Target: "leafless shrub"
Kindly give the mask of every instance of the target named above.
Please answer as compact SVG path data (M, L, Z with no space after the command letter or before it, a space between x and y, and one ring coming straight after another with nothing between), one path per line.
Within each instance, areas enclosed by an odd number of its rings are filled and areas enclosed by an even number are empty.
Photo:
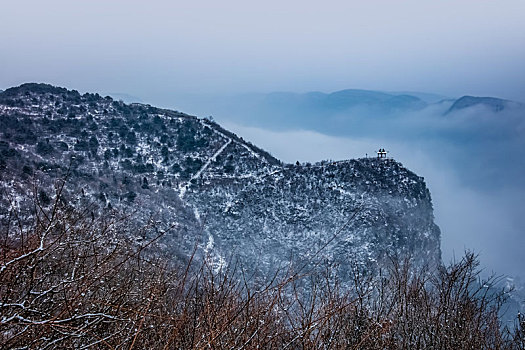
M512 347L514 349L525 349L525 317L521 314L520 313L517 317L514 330L513 331L510 335L512 340L508 342Z
M110 346L113 339L120 338L122 343L133 342L137 330L147 326L146 317L157 306L157 297L166 291L164 262L144 258L141 253L146 246L137 246L127 242L119 229L125 226L124 217L118 218L110 215L95 219L88 210L80 211L69 208L60 200L62 187L58 187L54 204L46 209L36 201L36 209L32 225L25 229L23 225L5 227L6 231L16 227L14 232L4 232L5 237L12 237L4 241L0 263L0 343L7 348L77 348L104 344Z
M83 349L94 348L122 349L469 349L524 349L524 319L519 315L514 331L503 331L497 314L506 296L506 291L496 289L497 277L480 280L477 257L469 252L458 262L431 272L411 266L410 260L392 261L391 267L374 275L364 273L357 267L353 268L353 289L343 289L329 266L326 270L290 271L278 274L265 285L255 285L245 276L243 268L234 264L218 273L207 260L196 262L192 257L186 266L175 266L167 258L155 255L154 244L168 229L152 221L141 228L151 239L140 245L126 238L135 234L127 224L128 217L112 213L93 217L89 208L73 209L61 200L62 183L51 205L43 207L35 197L35 212L31 226L23 225L19 218L2 227L3 235L0 258L0 347L8 349Z

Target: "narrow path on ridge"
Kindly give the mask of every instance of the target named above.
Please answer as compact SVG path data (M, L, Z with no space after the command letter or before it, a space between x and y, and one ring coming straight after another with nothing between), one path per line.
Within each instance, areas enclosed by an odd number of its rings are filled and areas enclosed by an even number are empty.
M198 178L206 169L212 162L216 160L216 159L232 141L233 140L229 139L228 140L214 155L210 157L202 167L188 180L186 184L181 187L179 195L179 196L182 200L187 190L191 184L191 181Z

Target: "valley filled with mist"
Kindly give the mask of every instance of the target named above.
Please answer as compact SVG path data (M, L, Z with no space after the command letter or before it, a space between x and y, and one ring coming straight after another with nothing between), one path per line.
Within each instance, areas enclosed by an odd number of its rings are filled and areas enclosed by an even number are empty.
M452 260L468 248L480 254L486 273L494 272L524 278L525 264L521 258L525 245L525 224L522 219L525 212L522 202L525 195L525 184L522 180L525 167L525 105L519 102L491 98L465 97L461 99L427 93L405 92L399 93L362 90L344 90L333 93L279 93L219 96L199 95L173 97L179 109L204 117L211 116L224 125L265 148L278 158L288 162L314 162L324 159L341 159L376 156L377 149L386 148L388 155L424 177L432 194L436 220L442 231L442 247L444 260Z

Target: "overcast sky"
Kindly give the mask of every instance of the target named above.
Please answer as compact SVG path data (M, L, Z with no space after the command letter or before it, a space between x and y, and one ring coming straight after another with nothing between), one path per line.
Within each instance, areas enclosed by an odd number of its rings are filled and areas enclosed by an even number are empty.
M434 92L450 96L487 95L525 101L525 0L451 0L429 1L416 0L324 1L292 0L245 1L237 0L207 1L121 1L61 1L19 0L2 2L0 14L0 89L30 81L47 82L83 91L122 92L162 103L172 95L187 93L226 93L282 91L331 91L348 88Z

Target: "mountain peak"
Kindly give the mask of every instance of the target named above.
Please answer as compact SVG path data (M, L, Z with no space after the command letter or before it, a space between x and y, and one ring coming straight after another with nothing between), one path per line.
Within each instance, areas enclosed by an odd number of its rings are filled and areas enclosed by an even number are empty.
M19 95L27 93L44 94L44 93L55 94L60 94L65 93L72 92L65 88L61 87L54 86L50 84L44 83L25 83L15 87L9 88L2 92L2 93L6 95L11 96Z
M69 172L68 193L63 195L72 206L91 200L93 216L110 207L125 212L136 212L135 224L139 227L152 217L179 228L163 238L162 245L170 255L184 259L197 247L199 256L209 256L216 266L221 266L235 253L241 263L259 273L271 273L288 262L291 253L301 263L310 261L321 246L323 259L341 267L342 276L348 276L348 261L372 267L380 266L392 256L410 256L418 262L435 265L440 262L440 230L434 223L430 194L423 180L394 160L370 158L335 162L325 161L312 164L284 164L266 152L210 120L140 104L127 104L93 94L81 94L48 85L27 84L0 95L0 191L0 221L9 206L6 198L18 198L32 189L36 178L44 206L54 194L53 187L57 180Z
M446 113L447 114L460 110L471 107L476 106L483 106L489 109L494 112L498 112L502 111L510 105L511 101L506 100L492 97L483 97L467 96L463 96L455 101Z

